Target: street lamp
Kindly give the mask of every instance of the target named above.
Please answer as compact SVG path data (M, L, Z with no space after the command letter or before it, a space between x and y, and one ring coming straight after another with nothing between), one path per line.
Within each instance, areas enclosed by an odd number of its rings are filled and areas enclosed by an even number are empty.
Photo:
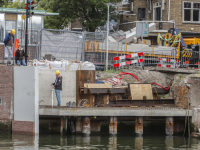
M118 4L109 3L105 3L103 4L107 5L108 9L107 16L107 40L106 53L106 72L108 69L108 43L109 29L109 6L113 6L117 7L120 5ZM119 4L122 5L124 4Z
M107 16L107 40L106 53L106 72L108 69L108 43L109 29L109 6L114 4L110 3L105 3L103 4L107 5L108 9Z

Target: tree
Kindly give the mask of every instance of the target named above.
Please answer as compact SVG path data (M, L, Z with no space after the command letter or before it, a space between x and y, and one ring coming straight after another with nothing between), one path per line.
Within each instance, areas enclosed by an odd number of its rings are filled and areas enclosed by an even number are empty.
M53 27L57 26L57 28L69 22L67 21L73 22L77 19L79 19L79 20L83 26L88 31L95 31L95 30L97 26L101 26L105 24L107 19L107 6L103 3L112 2L117 2L121 0L40 0L40 6L44 8L46 11L50 11L59 13L59 16L57 16L46 18L46 20L51 22ZM115 13L110 13L110 20L112 19L116 20L119 16ZM115 9L115 7L110 6L110 12L113 12ZM53 18L54 20L55 18L59 20L59 25L58 22L53 22Z

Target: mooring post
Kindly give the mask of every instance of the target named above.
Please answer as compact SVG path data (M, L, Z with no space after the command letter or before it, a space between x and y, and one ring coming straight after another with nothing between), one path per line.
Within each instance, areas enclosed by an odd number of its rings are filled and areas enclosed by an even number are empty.
M113 135L117 134L117 117L115 116L111 117L110 118L109 131L109 133Z
M166 135L173 135L174 133L174 121L173 117L166 117L166 128L165 126Z
M143 134L143 117L136 117L135 122L135 133L141 135Z
M60 133L62 134L63 133L64 125L64 117L61 117L60 120L61 123L60 128Z
M91 131L90 124L90 118L89 117L85 117L84 116L83 121L82 125L83 123L82 133L86 135L90 135Z
M82 118L81 117L77 117L76 120L76 133L82 133L82 126L83 128L82 123Z

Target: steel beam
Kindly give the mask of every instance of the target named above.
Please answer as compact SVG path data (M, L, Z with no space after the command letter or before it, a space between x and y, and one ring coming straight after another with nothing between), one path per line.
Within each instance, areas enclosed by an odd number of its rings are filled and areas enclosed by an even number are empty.
M81 88L80 91L81 93L88 94L109 94L107 93L112 94L124 94L128 92L128 90L127 92L128 88ZM152 88L153 95L154 94L168 94L169 92L169 90L166 90L162 88Z

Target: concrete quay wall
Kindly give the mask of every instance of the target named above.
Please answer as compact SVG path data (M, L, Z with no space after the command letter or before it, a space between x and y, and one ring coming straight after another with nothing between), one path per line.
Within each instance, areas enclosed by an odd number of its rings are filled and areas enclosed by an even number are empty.
M173 116L186 116L187 112L188 111L184 109L172 108L59 108L40 108L39 111L39 115L42 116ZM192 116L192 110L189 110L189 116Z

